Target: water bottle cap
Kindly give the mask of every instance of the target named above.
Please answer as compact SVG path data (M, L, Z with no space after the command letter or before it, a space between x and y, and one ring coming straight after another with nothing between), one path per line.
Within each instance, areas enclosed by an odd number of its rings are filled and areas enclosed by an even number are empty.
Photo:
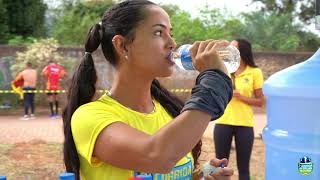
M61 180L74 180L75 179L75 175L76 174L72 173L66 172L68 173L61 173L59 177L60 179Z

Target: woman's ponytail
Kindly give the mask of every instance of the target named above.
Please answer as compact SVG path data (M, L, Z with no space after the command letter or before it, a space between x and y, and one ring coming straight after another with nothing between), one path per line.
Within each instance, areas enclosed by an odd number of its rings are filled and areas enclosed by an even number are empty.
M93 59L91 53L95 51L99 47L101 39L101 28L100 24L97 24L92 27L88 33L86 42L85 47L85 53L83 58L74 73L67 93L67 105L63 112L63 122L64 132L65 138L63 152L64 150L64 162L66 167L66 171L75 173L76 180L80 180L80 163L78 155L72 134L71 125L71 120L72 116L76 109L82 105L92 101L93 96L94 97L96 89L95 86L97 79L97 77Z

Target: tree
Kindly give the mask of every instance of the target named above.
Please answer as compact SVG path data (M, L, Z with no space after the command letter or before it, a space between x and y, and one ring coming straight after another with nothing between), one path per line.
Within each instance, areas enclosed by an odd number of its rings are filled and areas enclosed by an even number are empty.
M29 45L25 51L21 52L17 52L17 55L15 63L10 68L13 74L13 77L24 68L24 67L27 61L32 63L34 67L38 69L38 72L41 72L42 68L50 61L48 60L53 60L64 66L68 68L72 66L70 65L76 61L71 60L68 58L63 57L58 51L59 44L58 44L57 40L53 39L54 38L50 38L48 39L43 39L37 40L33 43Z
M61 10L61 12L57 19L53 29L53 37L59 41L59 43L66 45L80 45L84 44L85 37L90 27L94 25L95 23L99 23L104 13L109 7L113 5L113 0L105 0L103 1L94 1L88 2L70 1L69 3L65 3Z
M314 3L315 5L315 0L302 0L304 1L298 0L252 0L252 3L259 3L263 6L261 6L261 10L265 12L274 12L279 15L284 14L289 14L293 16L291 17L299 17L300 20L305 23L310 24L315 15L315 11Z
M8 38L9 33L9 29L7 23L7 15L6 17L7 12L5 4L4 5L3 0L0 0L0 43L5 43Z
M231 30L233 26L231 24L227 24L227 16L223 15L219 9L210 9L206 7L200 10L200 17L196 18L192 18L188 12L180 10L175 11L175 15L171 16L171 21L173 28L173 33L176 41L178 45L188 43L192 43L198 40L215 39L226 39L230 40L232 37L232 31Z
M180 10L179 6L172 4L160 4L161 7L167 12L170 17L174 16L176 13L181 11L181 8Z
M189 44L194 42L194 41L202 39L203 32L204 30L203 26L199 20L200 19L192 19L189 13L188 13L184 11L180 11L171 17L171 21L173 28L173 33L175 40L178 45L178 46L184 44L188 43Z
M5 15L7 19L7 23L9 30L10 35L20 35L24 37L32 36L39 37L43 36L45 32L44 21L45 12L47 8L46 4L44 4L42 0L2 0L3 5L6 7L6 13Z
M290 14L285 14L281 16L275 13L268 14L260 11L255 11L257 12L246 13L242 15L244 19L244 28L239 30L238 35L248 39L252 42L255 49L264 50L292 51L299 48L301 40L301 37L298 32L303 33L301 24L287 23L290 20L291 16Z
M235 28L230 22L234 20L232 16L227 12L227 10L222 11L221 9L214 8L209 10L209 6L206 6L202 9L200 9L200 20L202 23L205 29L204 38L207 39L222 39L231 40L232 38L232 33L233 28ZM235 25L240 25L234 21Z

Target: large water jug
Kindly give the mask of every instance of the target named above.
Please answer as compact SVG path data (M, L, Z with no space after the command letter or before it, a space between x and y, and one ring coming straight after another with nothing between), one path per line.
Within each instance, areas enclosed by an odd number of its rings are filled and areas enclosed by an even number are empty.
M310 58L303 62L285 69L272 75L265 83L263 87L263 91L267 98L267 125L263 131L263 137L266 147L265 176L265 180L320 180L320 74L320 49Z

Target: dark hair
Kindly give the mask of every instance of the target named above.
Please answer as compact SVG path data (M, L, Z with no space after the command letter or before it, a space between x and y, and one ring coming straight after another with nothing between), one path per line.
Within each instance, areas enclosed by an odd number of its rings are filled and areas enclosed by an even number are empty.
M26 64L27 67L32 67L32 63L28 61Z
M241 57L244 62L251 67L257 67L257 66L254 61L253 57L251 44L248 40L239 38L240 39L236 39L236 40L238 43L240 54Z
M146 19L146 15L145 10L148 5L157 5L147 0L129 0L120 3L112 7L104 14L101 24L97 24L91 27L87 35L85 46L85 54L73 75L71 83L68 90L67 101L67 105L63 113L63 122L65 139L64 144L64 161L67 171L75 173L76 177L76 180L80 180L80 163L78 155L72 134L71 127L71 118L76 109L80 106L86 103L91 102L95 94L95 85L97 78L93 60L91 53L95 51L99 46L100 44L104 55L108 62L114 66L117 66L116 53L112 43L112 38L116 35L121 35L132 41L134 40L135 29L142 20ZM151 92L152 96L174 117L179 115L184 103L171 93L160 85L159 81L155 80L152 83ZM201 140L192 151L196 163L201 152Z

